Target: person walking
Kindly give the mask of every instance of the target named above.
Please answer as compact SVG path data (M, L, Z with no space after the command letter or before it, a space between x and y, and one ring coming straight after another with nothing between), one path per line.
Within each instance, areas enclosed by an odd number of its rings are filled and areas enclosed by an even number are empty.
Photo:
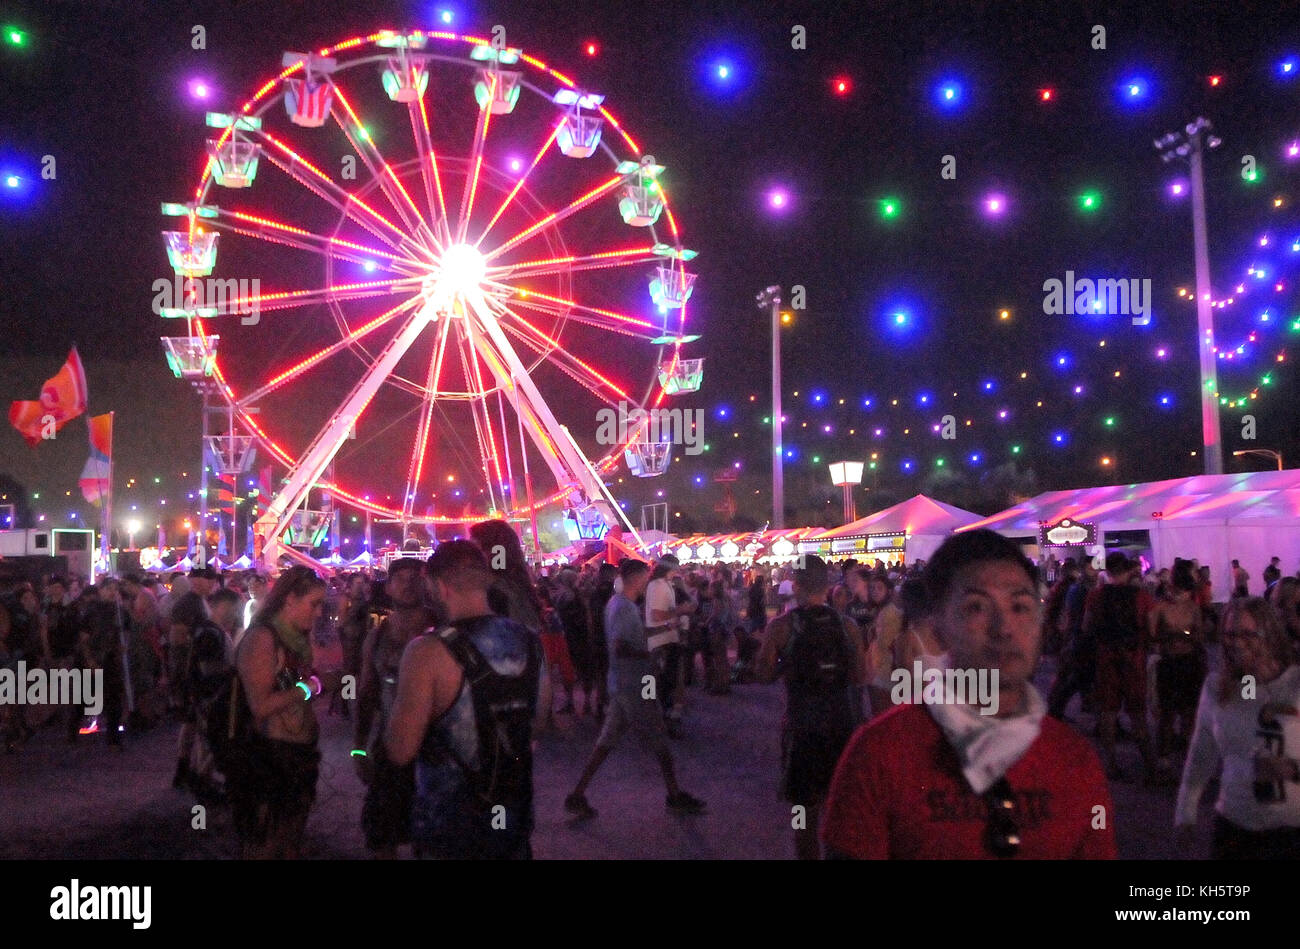
M657 694L657 683L646 629L636 602L644 592L650 577L649 566L643 562L629 558L620 563L621 589L610 598L605 610L605 627L611 653L610 700L602 730L574 790L565 798L564 809L580 819L594 818L597 813L587 800L585 793L596 773L625 733L631 730L641 746L652 753L659 764L667 792L666 806L669 811L680 814L698 814L705 810L705 802L684 791L677 782L673 758L665 738L665 725Z

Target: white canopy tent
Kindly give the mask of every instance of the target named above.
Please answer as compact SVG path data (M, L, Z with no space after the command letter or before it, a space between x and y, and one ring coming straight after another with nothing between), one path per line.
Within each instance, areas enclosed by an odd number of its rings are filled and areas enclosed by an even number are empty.
M1279 556L1284 574L1295 571L1300 564L1300 469L1200 476L1148 483L1095 487L1045 493L962 529L986 527L1010 537L1037 539L1040 523L1056 524L1065 517L1082 524L1095 524L1101 535L1124 531L1148 531L1154 564L1158 567L1172 566L1175 557L1194 559L1210 567L1215 599L1226 599L1230 591L1230 563L1237 558L1250 575L1249 592L1263 593L1262 573L1271 556Z
M828 544L830 556L872 557L873 553L885 555L892 549L887 546L871 547L874 537L879 544L896 537L900 542L895 546L909 564L919 559L927 560L946 538L960 528L981 520L979 515L918 494L911 498L813 538L809 543L815 542L823 550Z

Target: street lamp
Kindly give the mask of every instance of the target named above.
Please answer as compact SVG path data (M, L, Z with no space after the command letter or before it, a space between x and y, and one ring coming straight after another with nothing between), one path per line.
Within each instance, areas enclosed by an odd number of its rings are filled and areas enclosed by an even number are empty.
M759 310L770 309L772 332L772 457L773 487L773 510L772 529L782 529L784 525L782 420L780 342L781 316L780 312L781 296L781 286L775 285L767 287L755 297Z
M1210 296L1210 280L1202 156L1204 147L1217 148L1222 141L1211 133L1212 125L1206 118L1199 117L1178 132L1168 133L1153 143L1165 163L1185 158L1190 164L1194 242L1200 383L1205 474L1223 474L1223 460L1218 407L1218 391L1213 319Z
M829 464L833 485L842 487L843 493L843 515L845 525L856 520L856 507L852 488L861 483L864 467L864 462L840 462Z
M134 537L140 528L139 520L133 519L127 523L128 539L128 549L135 549Z
M1278 472L1284 470L1283 465L1283 459L1281 453L1273 450L1265 449L1249 449L1247 450L1235 450L1232 456L1237 457L1247 455L1262 455L1274 459L1276 463Z

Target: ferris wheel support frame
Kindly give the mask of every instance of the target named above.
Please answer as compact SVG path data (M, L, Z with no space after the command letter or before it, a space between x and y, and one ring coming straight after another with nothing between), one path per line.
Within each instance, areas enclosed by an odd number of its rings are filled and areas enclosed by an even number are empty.
M600 505L607 524L613 526L617 520L616 505L607 510L605 485L596 475L566 429L558 423L515 350L504 334L481 292L476 292L468 296L467 314L472 310L480 329L496 348L475 345L501 388L513 390L516 412L528 415L530 437L559 484L574 483L585 493L589 501ZM552 443L548 446L542 436L543 430ZM497 355L505 359L507 365L500 365Z
M290 470L284 485L256 522L255 531L264 538L262 553L263 562L269 567L274 567L283 546L280 539L294 512L305 499L312 486L318 481L343 444L356 420L387 379L409 348L423 331L430 319L426 314L431 305L427 304L408 319L407 323L388 345L351 392L343 406L317 435L308 451Z

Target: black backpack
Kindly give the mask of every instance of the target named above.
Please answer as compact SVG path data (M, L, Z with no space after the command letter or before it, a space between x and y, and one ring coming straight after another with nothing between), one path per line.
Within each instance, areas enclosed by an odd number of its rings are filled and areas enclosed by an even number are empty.
M827 605L791 610L791 633L782 655L782 662L788 695L788 714L790 726L799 732L838 733L856 724L850 692L853 653L847 640L847 633L841 617Z
M473 703L478 741L480 769L475 770L459 757L449 743L443 743L443 749L460 767L465 775L479 813L487 813L496 804L510 804L527 810L532 800L532 722L536 708L540 663L536 640L520 625L527 647L528 657L523 675L510 677L498 674L474 645L465 631L452 624L436 634L462 669Z
M212 752L218 770L229 776L231 767L254 734L253 717L237 669L232 667L222 673L220 677L214 680L212 698L200 711L203 723L203 733Z
M1091 617L1091 631L1099 643L1122 648L1134 648L1138 645L1140 632L1137 606L1138 590L1132 586L1116 584L1107 584L1098 592L1098 601Z
M237 657L230 667L208 680L198 711L200 727L212 753L218 770L229 777L231 768L238 765L247 746L256 736L253 714L238 672Z

